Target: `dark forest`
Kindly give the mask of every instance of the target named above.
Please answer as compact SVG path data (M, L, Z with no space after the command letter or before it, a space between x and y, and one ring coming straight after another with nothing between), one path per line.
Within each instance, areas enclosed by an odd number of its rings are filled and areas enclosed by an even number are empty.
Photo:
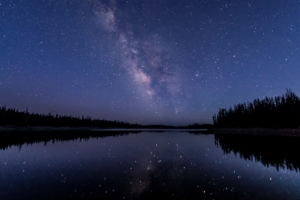
M131 124L124 122L115 121L111 121L103 119L92 119L89 117L83 117L61 116L57 114L54 117L50 112L48 115L35 113L29 113L28 110L22 112L11 108L7 108L4 106L0 108L0 126L32 126L67 127L87 127L108 128L112 127L117 128L140 128L142 125L135 124Z
M252 103L250 102L234 105L234 108L230 107L228 110L224 108L220 109L217 115L213 115L213 120L214 126L222 128L252 128L256 127L265 128L298 128L300 125L300 100L298 96L293 92L289 88L284 95L273 98L265 97L263 100L255 99Z
M16 109L11 108L7 108L4 106L0 108L0 126L26 127L77 127L100 128L137 128L160 129L176 128L195 129L206 129L212 127L212 124L201 124L197 123L191 124L187 126L180 126L174 127L176 126L158 125L149 125L131 124L127 122L113 121L102 119L93 119L90 117L83 117L63 116L56 114L55 116L50 113L48 115L35 113L29 113L27 108L26 111L20 111Z

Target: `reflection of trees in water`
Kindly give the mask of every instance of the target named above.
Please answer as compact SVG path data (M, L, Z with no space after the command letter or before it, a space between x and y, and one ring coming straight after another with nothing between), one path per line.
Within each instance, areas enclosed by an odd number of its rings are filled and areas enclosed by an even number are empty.
M298 156L298 152L300 152L300 138L287 137L273 136L256 136L234 135L223 135L215 134L215 143L217 147L221 147L224 153L229 155L232 151L235 155L238 153L242 159L260 162L267 167L272 166L276 167L277 170L281 169L285 169L294 170L298 172L300 169L300 161Z
M43 131L41 132L36 131L32 132L2 132L1 134L3 138L0 141L0 149L6 149L12 146L17 146L21 149L22 145L26 144L27 145L31 145L35 143L44 143L45 145L49 142L69 141L80 140L78 141L84 140L86 141L92 138L100 138L113 136L113 137L131 134L141 133L141 131Z
M0 149L4 150L12 146L17 146L21 149L22 145L26 144L31 145L35 143L44 143L45 145L49 142L69 141L80 140L78 141L84 140L86 141L92 138L114 137L119 136L131 134L135 134L145 132L140 130L132 130L128 131L124 130L104 131L83 131L77 130L73 131L67 130L69 131L31 131L33 132L20 131L12 132L14 131L1 132L2 138L0 141ZM167 130L163 130L159 131L155 130L154 132L168 132ZM151 129L145 130L146 132L151 131ZM194 133L198 134L202 131Z

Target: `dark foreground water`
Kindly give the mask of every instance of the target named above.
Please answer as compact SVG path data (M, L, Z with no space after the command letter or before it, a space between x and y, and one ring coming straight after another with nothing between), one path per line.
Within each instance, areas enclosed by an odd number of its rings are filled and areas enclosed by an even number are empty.
M299 165L300 141L293 138L285 138L241 137L193 134L186 132L144 132L117 136L99 137L90 138L84 137L65 137L56 137L55 141L48 138L36 140L27 138L14 141L12 135L9 143L1 140L0 161L0 199L131 199L267 199L300 199L300 180Z

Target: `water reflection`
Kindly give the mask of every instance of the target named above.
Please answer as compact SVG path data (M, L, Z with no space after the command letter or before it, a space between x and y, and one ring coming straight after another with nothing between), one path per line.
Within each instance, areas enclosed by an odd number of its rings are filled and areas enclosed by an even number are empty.
M0 140L0 149L4 150L12 146L18 146L20 150L23 145L31 145L35 143L44 143L45 145L50 142L74 141L81 140L87 141L90 139L95 138L116 137L131 134L136 134L144 132L154 132L158 133L169 132L171 131L167 129L165 130L155 129L151 130L137 129L110 129L112 130L80 131L81 130L76 131L72 131L68 130L64 131L18 131L14 132L14 131L1 132L2 137L6 138ZM187 132L195 134L204 134L205 129L199 129L190 131L178 129L177 132Z
M225 154L229 154L233 152L235 155L239 154L242 159L260 162L267 167L272 166L276 167L277 170L284 169L294 170L298 172L300 169L300 160L298 156L298 152L300 152L300 138L294 137L267 136L258 136L236 135L229 135L215 134L215 142L216 146L221 147Z
M143 131L132 131L117 130L113 131L45 131L23 132L2 132L1 135L6 138L0 140L0 149L4 150L12 146L18 146L20 150L23 145L31 145L35 143L44 143L45 146L48 142L56 143L54 142L73 141L82 140L87 141L90 139L95 138L116 137L124 135L141 133Z
M145 132L137 131L101 132L82 132L58 132L26 133L20 139L20 133L10 133L8 142L0 142L2 150L0 152L0 199L61 199L180 199L295 199L300 198L299 186L300 182L300 173L293 171L278 171L244 159L237 158L234 154L229 152L236 147L231 147L230 143L218 136L210 135L198 135L194 131L189 134L185 132ZM226 149L227 154L222 153Z

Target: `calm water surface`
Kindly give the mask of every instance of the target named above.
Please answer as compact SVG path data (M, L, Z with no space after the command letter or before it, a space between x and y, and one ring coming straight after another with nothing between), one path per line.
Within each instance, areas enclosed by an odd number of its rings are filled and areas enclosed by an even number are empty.
M19 146L13 146L0 150L0 199L79 199L86 198L109 199L153 199L158 197L168 199L300 199L300 189L299 156L293 152L300 144L290 143L288 150L279 151L278 140L272 142L263 148L261 142L254 143L257 139L252 140L248 138L244 139L223 138L213 135L197 135L184 132L143 132L143 133L124 135L113 137L92 138L92 139L49 142L46 145L42 142ZM252 144L247 145L251 140Z

